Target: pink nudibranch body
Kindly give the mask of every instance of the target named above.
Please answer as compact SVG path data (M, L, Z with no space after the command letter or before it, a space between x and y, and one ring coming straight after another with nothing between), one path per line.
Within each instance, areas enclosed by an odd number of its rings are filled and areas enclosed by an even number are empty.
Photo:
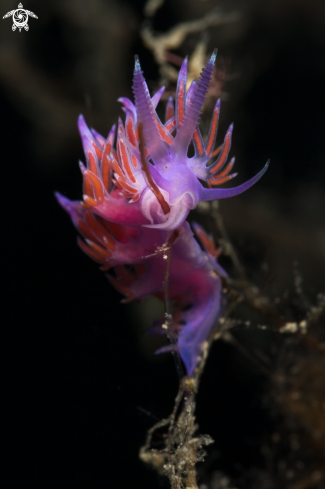
M139 299L151 294L160 296L166 264L160 251L172 236L177 236L172 248L170 284L170 297L174 305L173 316L178 337L177 345L188 375L192 375L200 357L201 347L220 317L222 297L221 276L227 276L216 260L217 255L212 240L199 225L193 225L204 249L200 248L186 220L189 213L199 202L230 197L240 194L253 185L266 171L267 165L254 177L238 187L223 189L210 187L223 184L237 175L231 172L234 165L234 157L227 163L231 142L233 125L227 130L223 145L214 150L220 109L220 99L216 103L207 140L203 141L198 124L200 112L208 88L216 56L214 52L197 82L193 82L186 94L187 60L185 59L179 73L175 107L171 97L167 102L165 123L159 119L155 109L165 88L162 88L151 98L137 58L135 64L133 87L135 105L127 98L119 98L126 116L124 125L120 119L116 129L114 125L106 139L94 130L88 128L83 117L79 117L78 125L85 153L87 165L79 164L84 178L84 191L83 202L73 202L57 193L58 202L69 214L74 224L84 239L79 238L79 244L83 251L100 264L104 272L114 268L116 277L108 273L110 282L126 296L126 300ZM188 149L192 142L195 150L194 156L188 157ZM128 270L125 265L133 265L133 271ZM210 188L204 187L201 182L206 182Z

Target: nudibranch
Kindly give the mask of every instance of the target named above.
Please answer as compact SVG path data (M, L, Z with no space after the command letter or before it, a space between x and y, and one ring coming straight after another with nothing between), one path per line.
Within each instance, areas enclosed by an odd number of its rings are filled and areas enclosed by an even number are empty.
M197 243L186 220L190 210L195 208L199 202L236 196L248 189L258 181L266 171L268 164L256 175L245 183L233 188L215 188L238 175L231 172L235 161L233 157L227 164L231 143L233 125L229 127L222 145L215 149L215 145L220 111L220 100L216 101L209 133L205 142L198 126L201 111L212 74L216 56L214 52L198 80L193 82L186 92L187 70L187 58L183 62L178 79L175 104L171 96L167 101L164 122L157 115L156 108L163 93L164 87L151 97L137 57L135 63L133 86L135 102L123 97L119 99L125 114L125 124L119 119L117 126L113 126L106 138L88 127L83 117L79 117L78 124L86 159L86 166L80 162L80 168L83 175L83 202L71 201L60 194L56 194L59 203L68 213L83 239L78 239L79 245L83 251L100 264L103 271L114 269L115 276L108 274L109 281L126 297L125 301L142 298L150 294L160 296L166 265L162 251L173 235L170 283L170 298L173 304L174 331L177 336L177 347L184 362L188 375L192 375L200 357L202 343L206 340L221 314L222 292L221 277L227 275L217 262L218 253L215 249L212 240L198 224L193 227L204 249ZM194 156L188 156L190 144L194 146Z

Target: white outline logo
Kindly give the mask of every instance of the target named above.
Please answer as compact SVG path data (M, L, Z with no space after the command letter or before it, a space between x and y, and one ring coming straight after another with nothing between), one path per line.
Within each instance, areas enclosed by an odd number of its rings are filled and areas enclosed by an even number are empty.
M20 33L22 28L24 28L26 32L27 31L29 30L28 22L28 18L29 16L37 19L39 18L32 12L28 10L23 9L23 6L20 2L17 9L6 13L3 17L3 19L7 18L11 16L12 16L13 21L12 30L14 31L18 28Z

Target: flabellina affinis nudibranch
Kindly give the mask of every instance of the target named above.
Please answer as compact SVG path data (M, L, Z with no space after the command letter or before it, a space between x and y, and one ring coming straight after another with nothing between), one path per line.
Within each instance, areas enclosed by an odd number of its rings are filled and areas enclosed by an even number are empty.
M80 162L80 167L83 177L83 202L72 201L57 193L58 202L70 216L82 238L78 238L79 247L99 264L104 272L114 269L115 275L107 274L110 281L125 297L125 302L151 295L161 296L166 263L162 252L173 239L169 292L173 307L174 330L177 337L177 346L188 375L192 375L200 357L202 344L209 336L221 314L222 293L221 278L227 274L217 262L217 253L212 240L198 224L193 225L194 231L199 239L203 249L199 246L186 219L189 213L199 202L236 196L253 186L266 171L268 164L255 176L248 181L234 188L212 188L228 181L238 175L231 172L235 161L233 157L227 164L231 143L233 125L229 127L222 145L215 150L215 145L220 109L220 100L215 104L208 138L203 140L198 124L201 110L210 81L216 57L214 52L198 80L193 82L186 92L187 70L187 58L183 63L179 73L175 104L171 96L167 102L164 122L157 116L156 107L164 91L164 87L151 97L137 57L135 63L133 86L135 102L123 97L119 99L125 114L125 123L120 119L112 128L106 138L87 126L83 116L79 117L78 124L86 159L86 166ZM194 146L194 156L188 157L190 144Z

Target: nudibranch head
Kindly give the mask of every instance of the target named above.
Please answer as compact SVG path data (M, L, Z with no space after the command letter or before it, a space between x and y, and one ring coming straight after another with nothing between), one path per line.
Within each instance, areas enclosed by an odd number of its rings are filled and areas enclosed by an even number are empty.
M200 115L213 70L216 56L215 51L202 72L198 81L192 83L186 92L187 70L187 59L185 59L180 70L176 93L176 103L170 98L167 103L165 123L161 121L156 112L157 105L164 91L164 86L151 98L139 61L136 57L133 81L135 104L127 98L119 98L126 116L124 125L120 118L116 129L114 125L106 139L93 130L89 129L81 115L78 123L88 166L80 165L84 178L84 206L103 217L118 222L122 217L129 224L148 226L171 231L180 226L186 218L190 210L195 208L198 202L235 196L252 186L266 171L267 165L252 179L235 188L222 189L210 188L223 184L238 175L231 172L235 161L233 157L227 164L231 143L233 125L229 127L222 145L215 149L215 145L220 111L220 100L216 101L208 137L204 143L198 124ZM195 156L188 156L190 144L194 144ZM118 202L119 208L123 207L123 216L115 209ZM130 204L128 213L126 209L126 204ZM206 182L208 189L201 183ZM117 131L116 145L114 143Z

